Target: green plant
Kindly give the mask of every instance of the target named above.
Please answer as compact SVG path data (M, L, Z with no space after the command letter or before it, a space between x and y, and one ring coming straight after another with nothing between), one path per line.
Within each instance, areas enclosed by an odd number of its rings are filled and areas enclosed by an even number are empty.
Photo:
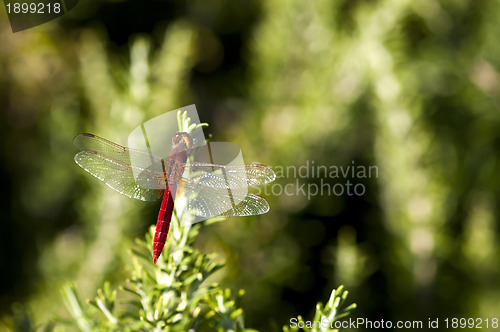
M239 303L245 291L241 290L235 295L228 289L224 289L216 283L207 284L205 280L222 267L224 263L216 262L214 254L205 254L192 247L200 226L196 224L192 226L188 223L181 227L182 223L176 215L172 219L173 227L157 266L152 263L152 242L154 227L146 236L146 240L137 240L137 247L131 250L132 260L131 277L121 288L121 301L117 301L117 290L111 290L110 283L105 283L103 288L98 290L96 298L83 305L74 286L66 286L64 293L67 305L79 329L83 331L239 331L255 331L245 328L243 310ZM329 300L325 305L317 304L313 321L321 321L324 317L330 321L335 321L348 315L356 307L356 303L342 309L348 293L342 286L333 291ZM313 332L335 330L316 327L303 330ZM299 328L292 328L285 326L282 331L299 331ZM223 217L209 220L210 223L221 221ZM126 299L125 293L133 294L131 298ZM303 323L302 316L297 319Z
M341 319L349 315L351 311L358 306L354 303L344 308L343 307L348 295L348 291L344 290L344 286L340 286L332 291L329 301L324 306L320 301L316 306L316 310L313 319L309 323L313 326L308 328L308 324L300 315L297 318L296 327L290 326L292 327L285 326L283 329L284 332L299 331L303 325L302 330L308 332L323 332L338 331L338 329L332 329L332 323Z
M120 289L133 295L121 305L117 304L117 291L112 291L108 282L103 288L98 290L97 295L86 307L82 305L73 287L66 287L64 292L68 306L80 329L84 331L136 331L140 330L161 331L180 331L206 329L245 331L242 312L237 300L244 294L240 292L236 298L232 297L230 290L223 290L216 284L205 285L204 281L224 265L215 261L215 255L206 255L192 247L200 225L185 224L182 228L178 216L172 217L172 228L166 243L163 254L157 264L153 265L151 256L152 250L153 227L144 240L137 240L137 247L131 250L133 264L130 279Z

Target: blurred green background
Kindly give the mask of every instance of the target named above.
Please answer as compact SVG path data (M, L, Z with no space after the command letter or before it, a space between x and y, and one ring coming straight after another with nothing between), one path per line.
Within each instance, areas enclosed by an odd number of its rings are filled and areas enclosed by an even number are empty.
M241 145L246 162L260 162L271 166L336 165L377 166L378 177L349 179L366 187L365 195L265 195L272 207L268 215L235 219L202 228L196 244L203 251L216 252L229 263L216 277L223 286L247 291L243 304L247 326L264 331L278 330L300 313L308 319L317 300L327 301L331 289L343 283L358 306L353 316L377 320L425 320L438 317L492 318L500 316L500 229L497 225L500 208L500 158L500 34L500 5L499 1L432 0L317 0L215 1L193 0L82 1L66 16L30 30L12 34L4 7L0 5L0 174L2 186L0 237L0 314L5 318L15 312L26 311L38 325L54 316L69 317L62 301L61 286L73 281L85 299L92 296L105 279L117 283L127 278L128 249L136 236L142 238L156 218L160 203L144 203L119 195L80 169L73 161L72 137L81 132L90 132L125 145L128 133L143 121L185 105L196 104L202 122L209 122L214 141L229 141ZM347 179L280 176L277 185L296 184L344 183Z

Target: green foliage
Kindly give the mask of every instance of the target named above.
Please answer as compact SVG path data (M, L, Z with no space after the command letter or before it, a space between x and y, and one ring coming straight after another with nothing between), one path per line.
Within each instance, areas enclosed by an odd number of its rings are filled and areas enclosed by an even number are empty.
M6 321L6 326L12 331L32 331L34 328L29 314L23 306L19 304L14 304L12 307L12 314Z
M253 331L245 328L244 317L240 302L244 294L242 289L234 296L230 289L223 289L216 283L208 283L207 279L225 265L216 261L215 254L205 254L194 248L193 245L200 226L196 224L191 226L187 217L183 219L188 221L181 223L175 214L172 219L172 229L161 257L156 266L152 262L152 240L155 232L152 226L145 240L136 240L137 247L130 251L133 263L129 280L119 288L123 290L119 294L106 282L95 298L85 304L80 301L74 286L65 287L64 292L66 303L79 329L83 331L137 331L141 330L154 331L186 331L192 329L198 331ZM330 320L336 320L346 316L356 305L341 309L348 293L340 287L333 291L330 299L324 307L319 302L316 308L315 320L326 317ZM208 221L212 223L223 219L219 218ZM284 331L297 331L288 328L284 326ZM125 293L131 294L130 298L126 297Z
M73 287L65 287L65 295L67 304L81 331L135 331L139 330L164 331L185 331L192 328L208 330L209 326L219 326L225 329L244 330L241 310L235 303L229 290L224 291L215 284L203 285L204 281L223 266L215 261L215 255L206 255L195 249L192 246L199 229L199 225L181 227L177 217L172 217L172 230L166 243L162 257L155 266L152 262L152 242L154 227L146 237L146 241L138 240L137 247L131 250L133 264L130 279L122 286L117 301L117 291L112 291L109 283L105 283L104 287L98 290L96 298L82 306ZM128 300L124 293L133 294Z
M197 241L201 251L223 251L227 267L223 287L247 290L242 302L249 325L264 331L273 320L281 322L293 312L304 312L299 303L314 303L317 294L327 294L334 285L345 284L355 295L361 316L370 318L383 312L386 319L406 318L427 319L431 313L437 316L494 317L500 304L499 230L500 176L496 166L500 164L500 44L498 38L499 1L349 1L254 0L233 6L223 1L206 5L206 1L161 1L148 7L138 1L89 1L79 3L80 18L69 15L22 34L11 34L6 15L0 15L0 105L5 117L0 123L5 200L1 203L7 222L0 223L2 274L0 309L7 311L17 301L9 326L14 330L32 329L52 314L65 315L58 291L69 279L77 286L80 298L89 298L105 279L115 286L124 279L129 240L145 233L145 225L154 220L155 208L121 197L85 174L71 161L75 151L70 143L74 134L86 130L120 143L136 124L179 106L196 103L202 119L213 119L217 138L238 143L248 160L274 165L302 167L308 160L324 166L357 164L378 166L380 176L365 182L367 193L362 197L265 194L273 208L265 218L223 223L203 229ZM283 186L317 184L319 180L281 177L275 182ZM128 308L122 297L131 293L118 290L112 316ZM81 314L94 309L104 321L110 322L101 309L83 304ZM129 13L140 13L132 25ZM210 311L205 298L203 315ZM452 301L458 293L463 301ZM337 179L323 179L334 185Z

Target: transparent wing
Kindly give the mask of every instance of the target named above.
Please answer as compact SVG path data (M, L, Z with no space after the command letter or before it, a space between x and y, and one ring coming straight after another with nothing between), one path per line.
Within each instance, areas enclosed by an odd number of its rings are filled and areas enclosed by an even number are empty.
M227 189L219 189L193 184L187 184L183 178L179 183L178 189L185 205L186 211L194 215L208 218L216 216L247 216L264 214L269 211L269 203L263 198L254 194L249 193L242 191Z
M133 156L134 162L134 167L145 169L155 169L152 167L159 166L161 170L161 158L153 153L149 153L144 151L127 148L95 135L87 133L83 133L78 135L74 138L73 143L79 150L84 151L95 152L100 155L112 159L125 165L131 165L131 156Z
M218 189L252 187L266 184L275 180L276 176L273 170L267 166L258 164L242 165L231 165L225 166L199 162L193 162L185 165L185 178L186 182Z
M140 187L136 184L131 166L118 160L100 154L96 152L86 151L77 153L74 159L76 163L88 172L103 182L116 191L131 198L146 201L152 201L156 200L162 196L163 191L158 189L148 189ZM146 182L151 181L159 182L163 181L163 187L165 187L165 183L162 176L157 175L141 169L141 173L142 181Z

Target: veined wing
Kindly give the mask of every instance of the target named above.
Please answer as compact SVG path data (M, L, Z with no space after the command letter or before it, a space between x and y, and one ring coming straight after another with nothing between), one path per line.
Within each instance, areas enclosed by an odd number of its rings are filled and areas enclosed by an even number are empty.
M137 185L133 173L133 167L116 159L111 158L94 151L82 151L75 155L75 162L84 169L116 191L131 198L146 201L154 201L161 197L163 191L159 189L147 189ZM150 172L146 170L140 169L140 175L142 183L152 182L154 181L158 182L148 188L159 188L162 184L165 188L165 183L162 176Z
M133 156L134 167L145 169L161 169L161 158L153 153L148 153L144 151L129 148L122 146L98 136L87 133L83 133L78 135L74 138L73 143L76 147L82 151L95 152L102 156L112 159L125 165L131 165L131 156ZM153 168L153 166L160 167L158 168Z
M182 193L178 192L184 197L185 210L190 213L197 216L204 217L225 216L229 217L234 216L247 216L264 214L269 211L269 204L264 198L241 190L221 189L212 188L205 186L185 183L187 182L183 179L178 184L178 188Z
M185 177L185 181L189 183L219 189L253 187L266 184L275 180L276 176L274 172L270 167L260 164L238 165L231 165L225 166L199 162L194 162L185 164L185 170L189 175Z

